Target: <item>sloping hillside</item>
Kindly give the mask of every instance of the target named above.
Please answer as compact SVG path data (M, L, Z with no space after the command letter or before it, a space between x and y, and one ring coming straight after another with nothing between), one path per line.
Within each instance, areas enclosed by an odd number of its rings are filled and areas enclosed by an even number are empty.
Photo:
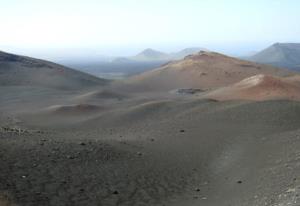
M283 78L265 75L256 75L251 77L250 77L232 85L222 88L220 88L205 95L207 97L212 99L221 100L247 100L258 101L273 100L277 99L282 100L300 100L300 85L299 76L294 76L290 78Z
M46 61L23 56L20 56L3 52L0 52L0 86L38 86L50 88L67 89L79 89L92 86L104 85L108 83L108 81L103 79L98 78L88 74L78 71L50 62Z
M128 79L127 84L137 90L157 90L155 91L163 90L165 91L180 88L191 88L208 89L220 87L235 83L245 78L258 74L265 74L279 76L286 76L294 73L287 70L275 68L271 66L259 64L241 60L213 52L205 52L203 51L197 54L188 56L183 59L183 60L171 62L157 69L140 74Z

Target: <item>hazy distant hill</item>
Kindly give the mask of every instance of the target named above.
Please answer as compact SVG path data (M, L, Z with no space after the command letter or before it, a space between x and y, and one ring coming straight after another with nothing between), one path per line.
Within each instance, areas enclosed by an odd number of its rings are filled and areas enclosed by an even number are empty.
M178 59L176 60L182 59L187 56L193 54L195 54L201 51L208 51L207 49L198 47L193 47L195 48L187 48L182 50L178 52L172 53L170 55L172 59Z
M109 81L102 79L98 78L88 74L75 70L50 62L46 61L23 56L16 55L3 52L0 52L0 86L38 86L51 88L66 89L78 89L87 87L91 86L102 85L106 84Z
M147 49L146 49L140 53L133 57L131 59L139 61L153 61L162 60L166 59L167 60L169 59L169 55L166 53L165 53L155 50L149 48Z
M207 49L196 47L192 48L187 48L182 50L178 52L170 53L166 53L149 48L144 50L136 55L137 56L127 57L120 57L115 59L114 62L125 62L140 61L144 62L149 61L154 61L167 62L167 61L183 59L184 57L188 55L197 53L200 51L207 51Z
M71 64L66 64L69 66L86 72L92 74L96 76L113 79L117 79L126 77L141 73L158 67L170 61L183 59L186 56L192 54L197 53L202 50L207 50L202 48L198 48L189 48L182 50L178 52L170 53L166 53L158 51L151 49L146 49L134 56L128 57L119 57L115 58L111 61L103 61L86 63L86 62Z
M256 54L249 58L249 60L257 62L262 63L270 64L276 66L283 67L295 70L300 70L300 43L276 43L260 52Z

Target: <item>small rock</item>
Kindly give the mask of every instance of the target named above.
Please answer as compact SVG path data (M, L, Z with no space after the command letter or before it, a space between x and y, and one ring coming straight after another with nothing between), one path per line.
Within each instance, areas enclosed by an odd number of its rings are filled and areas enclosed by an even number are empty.
M59 147L55 147L54 146L53 151L59 151L61 149Z
M83 142L80 142L79 145L84 146L87 144Z
M199 192L200 190L200 188L196 188L195 191Z
M285 192L289 193L293 193L296 192L296 189L294 188L290 188Z
M186 131L182 129L182 130L179 131L182 133L184 133Z
M74 159L76 157L69 155L67 155L67 158L70 159Z
M210 183L206 181L202 183L204 184L202 185L208 185Z
M239 184L241 184L243 182L240 180L236 182Z
M119 194L120 193L116 190L112 193L115 195Z

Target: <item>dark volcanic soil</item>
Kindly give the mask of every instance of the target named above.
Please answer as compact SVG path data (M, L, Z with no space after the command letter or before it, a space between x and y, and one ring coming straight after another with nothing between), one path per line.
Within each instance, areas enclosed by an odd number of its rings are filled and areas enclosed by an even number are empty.
M118 205L138 206L145 205L173 205L177 206L212 205L251 206L256 205L299 205L300 183L300 103L291 101L274 101L254 102L236 101L222 102L198 99L192 95L162 94L131 94L129 98L119 99L93 98L91 103L104 109L91 112L79 111L64 116L49 112L44 109L54 105L72 105L91 104L88 99L76 98L93 91L62 92L57 90L48 90L18 87L1 87L0 116L0 205L56 206L61 205L103 206ZM20 91L26 92L26 97L20 99Z
M155 167L157 165L154 158L148 156L142 152L140 147L124 143L118 143L114 142L108 143L96 140L90 140L86 139L82 140L51 137L48 133L44 135L26 135L16 136L12 135L1 137L1 190L5 194L9 194L13 201L22 205L148 205L157 204L161 201L181 192L192 180L192 171L189 172L175 167L176 164L170 166L166 164Z

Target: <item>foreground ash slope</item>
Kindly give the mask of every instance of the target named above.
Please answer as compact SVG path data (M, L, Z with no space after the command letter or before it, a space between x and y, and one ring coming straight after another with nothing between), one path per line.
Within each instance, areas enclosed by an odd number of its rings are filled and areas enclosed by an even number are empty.
M279 77L274 74L286 76L287 72L271 68L269 75L262 74L243 81L244 76L248 78L248 67L242 67L247 74L225 83L210 84L211 90L190 95L179 95L166 90L158 91L141 90L137 93L129 91L131 85L123 83L121 88L100 85L83 90L48 89L8 86L0 85L0 205L51 206L63 205L108 206L168 206L223 205L242 206L265 205L299 205L300 181L300 137L300 102L283 95L278 99L269 101L269 97L260 99L247 99L241 98L219 99L205 96L224 88L234 94L240 94L231 88L251 90L251 97L256 97L257 91L276 88L277 98L282 94L282 90L297 91L298 76ZM183 64L180 71L189 73L190 69ZM212 71L219 68L206 66ZM189 84L181 86L186 88Z
M129 79L127 83L137 90L150 90L157 91L166 90L164 91L185 87L190 88L197 88L204 89L215 88L228 85L236 82L248 77L259 74L266 74L280 76L290 75L292 72L266 65L259 64L234 58L213 52L206 52L202 51L197 54L188 56L181 60L168 63L161 67L151 71L140 74Z
M38 86L51 88L66 89L79 89L81 88L99 85L103 85L107 83L107 80L100 79L95 77L72 69L50 62L42 60L6 53L0 51L0 85L5 86Z

